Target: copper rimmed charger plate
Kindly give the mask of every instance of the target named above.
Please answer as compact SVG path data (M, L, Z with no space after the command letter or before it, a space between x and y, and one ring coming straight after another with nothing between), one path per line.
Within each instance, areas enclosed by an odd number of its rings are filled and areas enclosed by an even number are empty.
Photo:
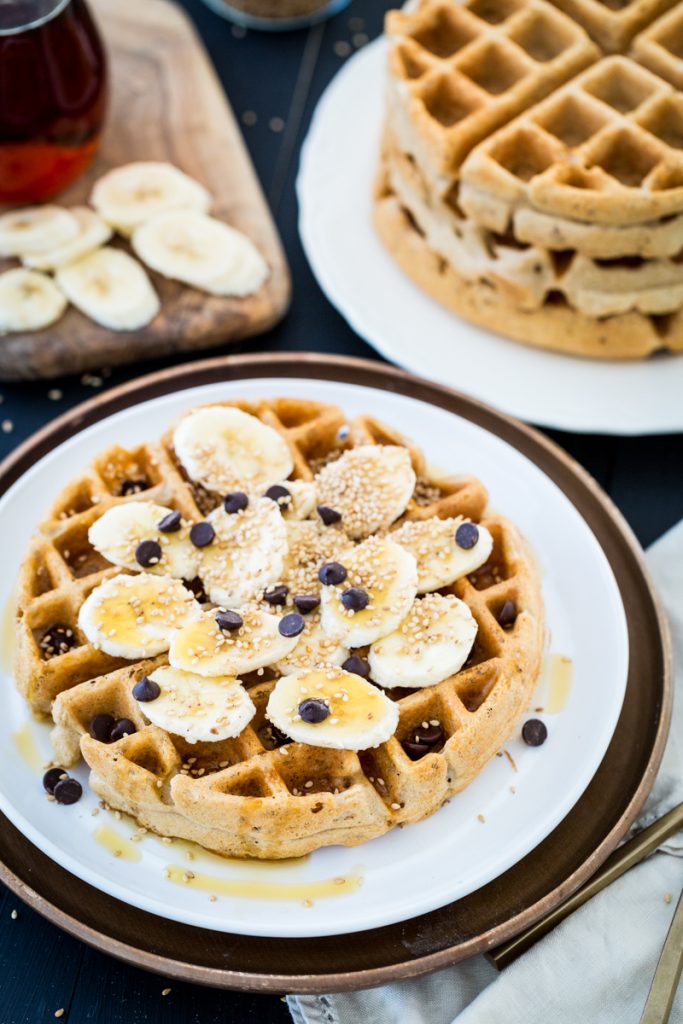
M535 463L562 489L591 527L603 549L619 585L629 627L629 673L626 697L612 742L590 786L560 825L530 854L492 882L456 903L405 922L355 934L308 939L273 939L226 934L175 923L126 905L77 879L45 856L3 818L0 833L0 878L36 910L77 937L120 958L169 976L221 987L268 991L314 992L361 988L434 970L496 945L551 910L595 871L628 828L648 794L663 752L670 716L671 694L670 653L666 626L638 546L622 518L594 481L566 454L536 432L464 396L385 366L365 361L315 355L262 355L213 359L156 373L99 396L61 417L20 446L0 468L0 494L43 454L94 422L131 405L189 386L277 375L356 383L394 391L456 413L507 441Z

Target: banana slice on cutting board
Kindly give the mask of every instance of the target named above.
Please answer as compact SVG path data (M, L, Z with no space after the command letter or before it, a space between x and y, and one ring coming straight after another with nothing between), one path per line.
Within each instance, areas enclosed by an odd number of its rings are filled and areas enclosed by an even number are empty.
M172 734L184 737L189 743L204 742L214 742L238 736L254 716L256 709L251 699L239 680L232 676L222 676L208 678L171 667L161 667L150 674L149 678L159 687L159 696L139 703L140 710L150 722Z
M58 269L56 276L57 284L73 304L90 319L112 330L135 330L148 324L158 313L160 306L159 300L143 267L124 251L104 246L78 261Z
M137 228L132 237L132 248L143 262L162 275L216 295L242 297L258 290L268 276L268 264L247 236L219 220L191 210L173 210L151 218Z
M419 688L433 685L460 671L473 646L478 626L468 606L453 595L428 594L414 602L407 616L394 632L375 642L370 648L368 659L373 682L388 688L397 687Z
M429 519L417 521L407 521L391 533L391 539L409 551L416 558L418 573L418 593L426 593L447 586L485 564L493 547L493 538L485 527L468 524L463 536L458 531L464 522L462 518L441 519L434 517ZM461 543L455 538L461 536Z
M397 705L386 697L382 692L361 677L333 667L300 670L279 679L270 696L266 711L267 718L279 729L293 740L315 746L338 749L359 750L375 747L389 739L396 730L399 714Z
M123 234L129 235L142 223L157 215L170 210L186 209L204 212L210 208L211 195L201 184L169 163L148 161L130 163L109 171L96 182L91 195L92 204L104 220Z
M394 631L409 611L417 592L417 569L415 559L410 553L387 537L372 537L340 557L340 566L345 572L344 578L338 583L323 586L321 594L321 619L323 628L328 635L338 636L347 647L359 647L372 643ZM335 581L341 573L332 571L332 577Z
M74 207L69 211L78 223L78 233L75 238L39 253L22 255L22 262L29 268L52 271L77 261L105 244L112 236L112 230L94 211L87 207Z
M0 332L11 332L39 330L57 321L63 314L67 305L67 300L48 276L35 271L19 268L15 268L0 274Z
M222 675L238 676L270 665L286 657L296 646L299 637L285 637L279 631L279 618L255 608L240 610L241 625L231 629L220 628L217 620L220 610L204 611L200 617L184 626L174 633L170 644L169 661L172 666L198 675L211 677Z
M273 429L253 416L235 407L223 406L207 406L190 413L181 419L174 431L173 444L177 456L191 480L200 484L209 490L224 494L237 490L260 495L270 486L286 479L293 470L292 454L284 438Z
M206 518L216 532L212 543L201 549L201 560L197 571L211 600L228 608L239 608L248 602L261 600L264 590L281 578L287 552L287 536L286 527L276 503L267 498L251 499L246 509L237 513L226 513L223 508L216 509Z
M404 511L414 491L416 479L407 448L391 445L363 445L345 452L336 460L323 467L315 479L321 504L341 514L341 526L349 536L356 539L366 537L378 530L388 528Z
M172 633L202 615L201 608L181 582L171 578L142 573L135 576L121 575L108 579L93 590L80 607L78 625L92 645L113 656L131 659L154 656L168 650Z
M310 614L305 616L305 624L303 632L299 635L297 644L291 653L277 662L274 666L281 674L286 675L298 670L328 665L340 666L347 658L349 654L348 648L343 645L338 637L327 635L322 628L319 614Z
M77 218L71 211L55 205L46 205L13 210L0 216L0 256L23 256L45 252L72 241L79 235L79 226Z
M95 549L113 564L136 571L145 570L149 572L192 581L197 575L202 556L201 550L194 546L189 539L190 525L182 522L179 514L168 508L148 501L132 501L110 508L91 525L88 532L88 539Z

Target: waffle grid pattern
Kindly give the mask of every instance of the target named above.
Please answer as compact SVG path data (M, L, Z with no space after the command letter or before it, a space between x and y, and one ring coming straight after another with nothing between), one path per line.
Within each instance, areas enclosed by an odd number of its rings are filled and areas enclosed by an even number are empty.
M426 690L388 692L399 704L400 722L396 735L378 749L357 753L304 746L277 735L263 715L276 676L270 671L243 679L258 710L253 720L237 739L193 745L148 723L131 693L135 681L167 661L166 656L134 662L112 659L85 643L75 624L80 603L99 582L117 572L87 545L87 528L111 503L149 498L178 508L191 519L218 500L187 482L173 454L170 431L159 446L151 445L129 452L113 447L80 480L66 488L37 535L22 572L18 625L22 638L17 666L20 684L36 711L53 712L55 756L66 767L82 753L91 769L91 786L113 807L133 814L142 825L165 835L192 839L226 854L260 857L297 856L330 842L355 844L433 812L449 795L464 787L499 749L527 703L538 671L542 634L542 613L536 573L515 528L501 517L484 518L487 494L476 477L434 477L428 473L421 450L409 445L419 484L405 515L410 518L465 516L485 523L494 536L494 549L486 567L450 588L469 605L479 624L478 639L466 666L454 677ZM285 400L237 404L277 429L293 448L296 478L308 478L325 462L358 444L408 443L399 434L367 415L348 422L336 407ZM400 745L425 721L438 721L444 732L442 746L413 762ZM97 713L132 720L138 732L108 745L91 738L89 724ZM40 638L58 624L74 629L76 647L46 660ZM505 600L513 600L520 613L511 629L499 626L496 619ZM129 480L148 485L134 494L120 495Z
M390 49L385 135L376 193L375 222L382 239L402 267L434 297L467 318L528 343L596 357L640 358L660 349L683 350L683 92L683 8L669 0L551 0L482 0L461 6L448 0L424 0L408 12L390 12L387 19Z

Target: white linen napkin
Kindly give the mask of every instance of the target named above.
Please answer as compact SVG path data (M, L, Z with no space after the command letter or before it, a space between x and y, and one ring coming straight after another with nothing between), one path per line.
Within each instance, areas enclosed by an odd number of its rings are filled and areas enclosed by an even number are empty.
M683 833L679 833L646 861L634 868L578 910L529 951L499 974L482 955L425 977L363 991L318 996L290 995L287 1000L295 1024L476 1024L548 1024L629 1024L638 1022L683 883ZM664 760L653 789L636 827L643 827L683 800L683 521L648 549L646 557L669 618L673 636L676 671L673 721ZM683 987L681 983L670 1019L673 1024L683 1024Z

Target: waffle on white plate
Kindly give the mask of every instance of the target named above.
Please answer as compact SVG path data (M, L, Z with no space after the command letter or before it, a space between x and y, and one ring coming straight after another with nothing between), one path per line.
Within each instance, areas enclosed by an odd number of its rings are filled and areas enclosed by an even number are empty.
M538 675L543 638L543 615L538 574L530 551L512 523L487 511L487 492L479 479L433 472L421 451L393 429L365 415L348 421L337 406L284 398L210 405L188 411L161 440L129 451L113 446L64 490L36 534L22 566L17 607L16 681L35 713L54 717L55 764L65 769L84 756L93 789L113 808L124 811L158 834L191 839L223 854L261 858L296 857L328 844L354 845L431 814L475 777L517 727Z
M658 350L683 350L683 97L683 5L664 0L611 3L583 0L422 0L411 12L390 12L386 19L390 48L385 126L373 215L381 238L404 270L440 302L470 320L529 344L600 358L641 358Z

